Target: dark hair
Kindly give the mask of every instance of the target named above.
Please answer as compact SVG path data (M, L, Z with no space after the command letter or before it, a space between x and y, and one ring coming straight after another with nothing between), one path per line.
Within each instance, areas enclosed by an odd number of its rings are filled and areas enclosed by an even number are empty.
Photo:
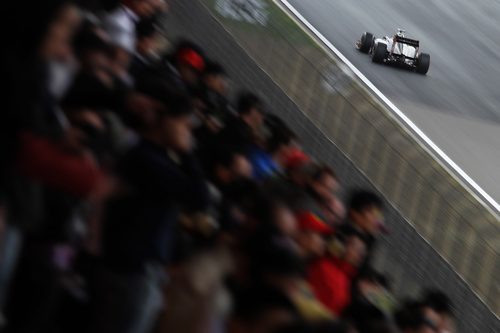
M13 28L17 33L6 33L7 37L4 41L8 48L14 48L16 57L24 59L31 57L37 58L38 54L38 50L46 35L51 25L65 6L73 2L69 0L46 0L42 1L36 0L26 1L7 1L3 4L6 14L3 18L5 26Z
M214 156L212 157L213 165L214 167L220 165L228 168L232 166L235 157L239 155L245 155L244 150L236 146L230 145L224 145L216 148L213 152Z
M412 329L416 329L427 326L435 328L435 324L430 321L425 315L423 311L423 303L417 301L413 301L409 301L403 302L403 305L398 309L394 315L395 320L397 325L401 330Z
M298 312L295 306L287 296L277 289L269 286L260 285L256 285L242 291L236 293L235 298L235 304L233 312L234 317L245 322L251 323L258 320L262 316L274 309L279 309L290 312L289 313L294 316L298 316Z
M136 24L136 34L138 39L145 37L151 37L158 33L158 30L156 24L154 20L149 18L145 18L147 19L143 19Z
M454 317L453 310L453 305L449 297L442 291L433 289L428 290L424 291L422 299L424 305L429 307L438 313L442 314L446 314Z
M163 114L170 117L177 117L186 116L192 114L194 111L193 100L192 102L191 98L183 94L177 93L172 93L164 99L162 101L166 108L165 112Z
M255 269L257 270L258 276L263 277L268 274L283 277L303 277L305 273L305 264L302 258L296 253L289 249L275 244L270 243L266 244L263 244L259 247L258 256L255 261Z
M262 101L258 96L253 93L249 92L243 92L239 94L239 95L237 103L237 108L238 112L242 115L247 114L253 110L253 109L257 109L258 111L263 112L263 105Z
M354 325L360 333L387 333L393 331L390 323L387 317L380 309L369 303L357 301L350 305L344 312L344 317Z
M372 267L368 266L359 272L358 278L359 280L363 280L373 282L382 285L383 287L387 287L388 280L386 276L376 270Z
M290 145L294 139L295 140L296 136L287 126L282 128L277 128L272 132L270 137L267 142L267 148L270 153L273 153L283 146Z
M75 50L76 55L81 57L87 52L92 51L96 51L105 53L111 56L113 52L113 47L105 40L98 35L92 30L92 26L87 25L82 27L75 37L73 41L73 46Z
M203 74L206 77L212 75L216 75L227 76L226 70L224 68L220 63L213 61L207 61L206 64Z
M362 190L356 190L351 193L349 204L349 209L359 212L371 207L374 206L380 209L384 209L384 205L382 200L379 196L374 193L370 191Z
M337 180L338 180L338 178L334 170L330 167L326 165L317 165L315 169L312 174L312 179L316 181L320 180L321 178L325 176L325 175L330 176Z
M164 111L159 113L159 116L179 117L194 113L194 107L193 102L189 96L173 88L167 81L153 75L147 78L143 78L136 87L137 91L142 93L162 103L165 107Z

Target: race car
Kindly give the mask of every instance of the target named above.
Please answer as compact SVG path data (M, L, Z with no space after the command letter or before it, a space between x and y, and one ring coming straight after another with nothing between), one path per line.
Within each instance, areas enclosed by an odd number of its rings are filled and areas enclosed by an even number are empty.
M363 33L360 40L356 44L357 49L364 53L370 54L373 62L389 64L409 68L423 75L427 74L430 66L430 54L419 52L419 41L414 39L406 38L404 30L398 29L396 34L391 37L386 36L381 38L375 38L372 33L367 32Z

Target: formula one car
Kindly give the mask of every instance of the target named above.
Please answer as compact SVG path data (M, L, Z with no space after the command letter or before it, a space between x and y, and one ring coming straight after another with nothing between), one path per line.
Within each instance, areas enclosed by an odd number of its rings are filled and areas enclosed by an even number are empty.
M427 74L430 64L430 54L419 52L419 41L414 39L406 38L404 30L398 29L397 33L392 37L375 38L372 33L367 32L363 33L362 38L356 43L356 47L362 52L372 55L372 61L376 63L384 63L409 68L421 74Z

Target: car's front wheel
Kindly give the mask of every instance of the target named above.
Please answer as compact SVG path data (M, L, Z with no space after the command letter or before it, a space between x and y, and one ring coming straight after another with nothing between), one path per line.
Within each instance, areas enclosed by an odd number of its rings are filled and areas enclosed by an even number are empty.
M373 45L374 38L373 34L368 32L364 32L361 38L360 43L359 50L364 53L368 53L372 47Z
M420 53L417 58L417 67L416 69L417 73L425 75L428 71L430 66L430 55L425 53Z
M376 63L382 63L384 60L386 56L387 52L387 45L383 43L376 43L374 47L372 57L372 61Z

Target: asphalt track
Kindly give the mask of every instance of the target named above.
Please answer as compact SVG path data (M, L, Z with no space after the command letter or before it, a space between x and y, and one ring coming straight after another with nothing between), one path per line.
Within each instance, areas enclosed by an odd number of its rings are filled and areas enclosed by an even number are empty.
M500 25L498 21L500 14L500 2L496 0L428 0L418 1L396 0L288 0L290 4L341 52L387 97L400 109L483 189L498 203L500 199ZM420 39L422 51L431 54L431 65L428 75L424 76L404 70L371 63L370 57L356 50L354 44L364 31L371 31L375 36L392 35L399 28L406 29L408 37Z

